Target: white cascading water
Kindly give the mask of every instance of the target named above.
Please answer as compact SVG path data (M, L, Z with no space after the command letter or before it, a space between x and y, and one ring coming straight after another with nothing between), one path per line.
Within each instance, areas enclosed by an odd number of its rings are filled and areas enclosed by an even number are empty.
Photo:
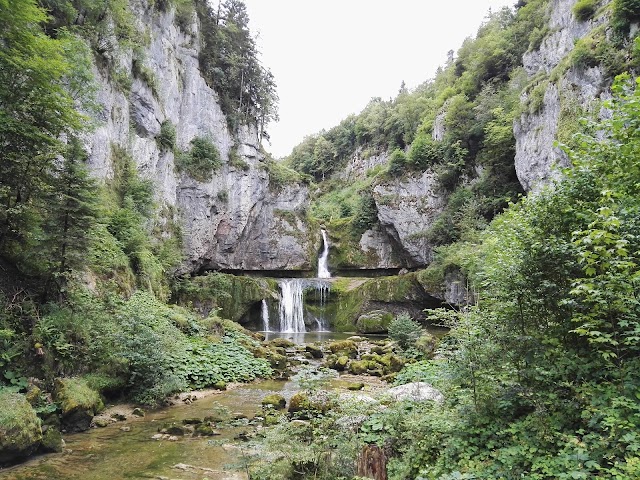
M303 311L304 305L304 281L300 279L284 279L279 281L281 291L279 309L280 331L286 333L298 333L306 331L304 320L304 315Z
M329 244L326 231L322 228L321 231L323 242L323 250L318 260L318 278L332 278L328 268Z
M265 299L263 299L261 305L261 313L263 325L263 331L265 332L269 332L271 331L269 327L269 316L268 305Z
M302 333L306 332L304 307L305 291L306 290L315 292L315 303L320 307L320 311L322 312L330 293L330 282L324 280L312 279L282 279L278 281L280 287L279 310L279 331L285 333ZM320 317L313 317L317 325L316 331L328 331L328 324L322 313ZM263 326L264 324L264 307L263 305Z

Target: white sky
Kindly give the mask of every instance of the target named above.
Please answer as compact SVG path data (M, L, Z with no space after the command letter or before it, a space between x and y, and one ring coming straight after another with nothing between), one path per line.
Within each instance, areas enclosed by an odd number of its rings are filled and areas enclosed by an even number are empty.
M262 61L274 74L280 99L279 107L280 121L268 128L272 144L264 146L276 157L286 156L305 136L334 126L351 113L359 113L372 97L394 98L403 79L410 89L433 77L438 66L445 64L448 50L457 51L465 38L474 35L489 10L514 5L515 0L244 0L249 14L251 32L259 34L258 46L262 53Z

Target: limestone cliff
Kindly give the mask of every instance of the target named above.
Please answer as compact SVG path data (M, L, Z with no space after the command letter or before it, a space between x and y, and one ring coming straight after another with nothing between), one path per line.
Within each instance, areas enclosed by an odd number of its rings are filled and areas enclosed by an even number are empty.
M551 0L549 7L549 17L548 24L550 32L537 49L526 53L523 58L523 66L528 76L534 80L539 94L543 95L542 104L524 113L514 122L514 133L516 140L515 166L518 178L526 191L535 191L559 175L559 169L569 165L566 155L554 144L559 137L559 130L567 120L566 116L575 115L591 110L595 100L607 97L606 81L602 67L597 66L586 68L570 66L569 57L577 41L585 37L607 21L608 12L604 8L602 13L587 21L578 21L572 11L577 0ZM523 102L527 102L534 93L534 88L523 94ZM609 0L599 2L603 6L610 4Z
M114 37L108 40L107 54L114 67L108 69L95 67L94 72L98 85L97 102L100 106L95 128L86 138L90 167L96 176L108 180L114 175L113 147L125 150L133 158L142 177L153 180L157 205L170 207L182 229L185 259L180 269L184 273L204 269L252 270L309 269L313 247L302 216L308 202L307 186L277 189L271 186L256 127L244 126L235 133L230 131L216 93L206 82L199 70L199 24L195 13L186 26L178 27L174 10L160 11L152 7L153 2L133 2L134 14L149 40L142 49L145 67L153 77L152 82L135 74L132 48L120 46ZM200 136L209 137L216 146L224 164L209 181L200 182L176 170L174 152L161 149L157 141L161 126L166 120L176 126L177 151L188 151L190 140ZM115 72L133 79L129 91L119 86Z

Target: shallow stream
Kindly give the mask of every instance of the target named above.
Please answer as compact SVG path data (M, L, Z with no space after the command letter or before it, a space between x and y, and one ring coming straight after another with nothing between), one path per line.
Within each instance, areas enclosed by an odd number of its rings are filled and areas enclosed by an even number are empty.
M113 423L104 428L91 430L81 433L64 435L66 446L64 453L43 455L17 466L0 471L0 478L4 480L24 480L28 479L57 480L68 479L101 480L134 479L208 480L243 479L248 478L242 471L243 456L247 453L243 442L233 438L253 427L239 425L217 429L222 435L211 437L180 437L175 441L151 439L163 424L172 422L181 423L183 419L196 417L201 419L224 407L252 418L260 406L262 398L270 392L291 393L282 391L297 387L290 382L265 380L258 383L243 385L227 391L213 394L200 399L189 405L183 404L147 413L145 417ZM122 427L129 427L131 431L122 431Z

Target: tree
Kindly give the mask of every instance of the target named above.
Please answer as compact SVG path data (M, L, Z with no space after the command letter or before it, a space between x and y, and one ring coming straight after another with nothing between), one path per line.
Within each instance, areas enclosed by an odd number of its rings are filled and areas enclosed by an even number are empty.
M64 284L66 275L71 270L84 268L86 261L86 251L89 244L89 232L95 224L98 215L97 204L97 184L89 175L85 163L87 156L79 140L72 136L63 159L56 164L50 189L46 194L45 210L47 214L44 226L44 240L41 246L44 250L42 261L48 263L50 275L48 283L49 289L54 288L59 291Z
M35 241L33 233L39 222L38 200L52 182L52 167L57 156L63 149L60 137L80 127L80 115L73 109L73 100L64 88L65 77L71 70L64 57L63 43L45 36L40 26L46 19L44 11L37 6L33 0L0 1L0 107L0 251L15 258L20 257L20 252Z

